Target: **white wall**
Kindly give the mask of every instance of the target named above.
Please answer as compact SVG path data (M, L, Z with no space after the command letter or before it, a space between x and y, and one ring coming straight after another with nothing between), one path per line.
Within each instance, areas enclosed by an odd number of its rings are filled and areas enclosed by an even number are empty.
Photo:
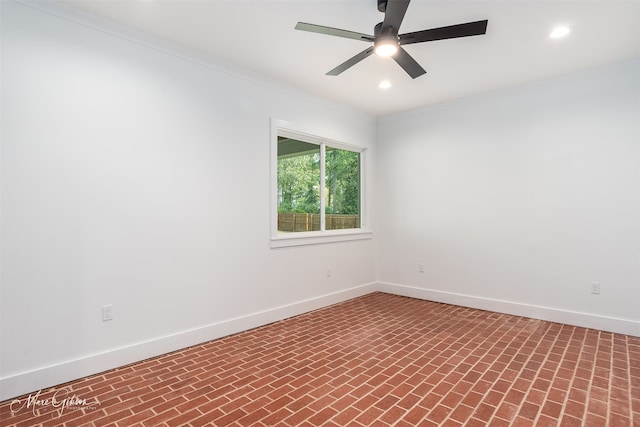
M369 159L375 160L375 119L255 78L246 78L121 38L23 4L2 1L2 84L1 243L2 247L0 385L2 399L261 324L367 292L374 281L373 240L271 250L269 243L269 151L270 117L288 120L293 128L369 148ZM101 322L101 305L114 304L114 321ZM326 278L325 266L332 266L332 277Z
M383 118L378 126L377 200L378 240L377 275L386 290L415 296L640 335L640 60ZM589 294L592 281L601 283L601 295ZM418 263L425 263L425 273L418 272Z

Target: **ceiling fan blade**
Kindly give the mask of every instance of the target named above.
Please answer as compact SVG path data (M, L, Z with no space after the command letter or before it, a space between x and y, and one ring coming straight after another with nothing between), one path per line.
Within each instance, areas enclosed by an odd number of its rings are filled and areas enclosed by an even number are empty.
M365 41L368 42L372 42L375 40L374 36L356 32L329 27L301 22L298 22L295 28L297 30L305 31L329 35L346 38Z
M338 66L332 70L325 74L329 75L336 76L340 74L344 71L366 58L372 54L374 50L373 45Z
M426 73L426 71L417 62L414 58L410 56L408 52L401 47L400 47L396 54L391 57L414 79Z
M399 35L400 45L455 38L486 34L488 20L479 21L471 22L443 27L436 28Z
M385 33L389 28L393 28L393 33L397 35L401 24L406 12L409 5L410 0L387 0L385 16L382 27L382 32Z

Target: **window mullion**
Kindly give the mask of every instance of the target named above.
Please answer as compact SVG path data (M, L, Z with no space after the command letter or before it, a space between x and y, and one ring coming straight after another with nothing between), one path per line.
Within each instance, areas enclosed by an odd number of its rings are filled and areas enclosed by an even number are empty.
M326 166L325 158L326 150L326 146L323 142L320 146L320 203L320 230L325 232L325 206L326 202L325 197L325 180Z

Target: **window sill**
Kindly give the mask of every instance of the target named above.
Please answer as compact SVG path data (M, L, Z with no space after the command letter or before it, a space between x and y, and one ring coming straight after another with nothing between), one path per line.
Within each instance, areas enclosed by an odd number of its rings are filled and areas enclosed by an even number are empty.
M276 248L319 244L339 242L361 240L371 239L373 232L360 229L355 230L335 230L319 232L279 233L277 237L271 237L271 248Z

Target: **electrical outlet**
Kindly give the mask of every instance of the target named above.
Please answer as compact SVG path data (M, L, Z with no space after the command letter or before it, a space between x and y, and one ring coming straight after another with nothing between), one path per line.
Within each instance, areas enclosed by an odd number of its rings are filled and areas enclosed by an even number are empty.
M425 269L424 271L424 263L419 263L418 266L418 270L420 273L424 273Z
M102 308L102 320L104 321L108 321L113 320L113 307L110 303L109 305L103 305Z
M600 283L598 282L592 282L591 284L590 293L593 294L597 295L600 294Z

